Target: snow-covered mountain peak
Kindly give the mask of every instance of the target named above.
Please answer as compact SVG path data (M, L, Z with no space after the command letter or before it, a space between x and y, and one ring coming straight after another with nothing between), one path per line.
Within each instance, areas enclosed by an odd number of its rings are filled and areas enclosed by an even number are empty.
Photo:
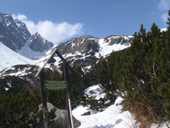
M53 47L53 43L51 42L50 42L41 36L40 34L36 33L35 34L31 36L27 42L31 43L30 44L30 48L34 51L38 52L42 52L50 49Z
M131 42L133 38L133 36L128 36L124 35L118 36L120 35L114 35L110 36L106 37L105 36L104 41L111 45L116 44L123 44L121 45L125 44L129 44L129 42Z
M53 43L48 41L41 36L40 34L36 33L33 35L31 35L26 26L25 23L24 23L17 19L12 17L12 15L4 13L0 13L0 42L1 42L8 47L13 50L17 52L26 57L28 57L32 59L37 59L41 56L45 55L45 52L53 47ZM32 54L33 53L35 54ZM36 54L37 53L39 54Z
M129 47L133 39L133 36L118 36L112 35L114 36L110 36L103 38L102 38L98 40L99 48L99 52L100 56L106 57L107 56L114 51L117 51L122 50Z
M31 36L30 32L29 32L24 24L25 23L23 23L18 20L14 20L12 16L8 14L2 13L0 13L0 41L4 44L11 49L15 51L17 51L23 47L27 39Z
M111 52L121 50L130 46L130 44L133 38L132 36L111 36L100 39L92 36L87 35L89 36L84 36L76 38L74 38L66 42L60 44L56 46L58 51L71 63L77 65L78 65L84 68L88 67L97 62L100 58L101 57L107 57ZM53 43L48 41L41 36L40 34L36 33L32 35L30 33L27 28L25 24L17 19L13 19L12 15L0 13L0 40L4 45L26 57L33 59L38 59L46 54L46 52L52 48L53 47Z
M0 21L1 23L3 21L7 27L8 26L12 23L11 22L13 19L11 15L4 13L4 14L0 12Z
M38 59L46 54L46 52L52 48L53 47L53 43L48 41L42 37L41 36L40 34L36 33L30 37L27 41L24 47L23 47L17 52L21 54L21 55L25 55L24 56L34 60Z
M32 35L32 39L36 39L40 38L41 39L42 38L43 40L43 38L37 31L36 33Z
M25 29L26 27L26 25L24 23L17 19L15 19L15 23L17 26L18 27L22 29Z
M102 48L103 49L107 52L107 54L111 53L112 51L116 51L121 50L126 47L120 48L115 48L116 44L120 46L122 45L128 47L131 42L133 38L133 36L111 36L99 39L91 36L83 36L78 38L73 38L73 39L68 41L64 43L59 44L57 47L60 53L63 54L71 54L69 53L76 54L78 52L82 54L87 54L92 52L95 53L100 52ZM107 46L107 50L106 48Z
M92 50L97 52L98 51L97 46L98 48L97 42L96 40L98 39L91 36L81 36L83 37L75 38L74 38L64 43L59 44L57 47L57 48L61 54L71 54L69 53L76 54L78 52L82 54L84 54L88 52L92 49Z
M99 39L91 36L81 36L83 37L75 38L74 38L64 43L60 43L60 44L56 46L57 49L70 64L71 62L71 65L76 65L82 67L82 69L86 70L86 71L102 57L104 57L104 58L110 55L112 52L122 50L129 47L132 41L133 37L134 36L111 36ZM59 58L55 57L55 65L57 65L60 63ZM47 58L48 57L43 57L42 59L41 57L41 62Z

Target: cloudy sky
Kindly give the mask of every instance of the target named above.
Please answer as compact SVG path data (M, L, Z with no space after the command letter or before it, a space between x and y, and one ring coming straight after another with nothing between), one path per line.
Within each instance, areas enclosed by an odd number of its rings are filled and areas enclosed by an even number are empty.
M159 28L163 28L167 27L166 23L168 15L168 11L170 8L170 0L0 0L0 12L13 14L14 17L19 19L26 23L28 28L33 35L36 32L40 33L44 37L50 41L57 43L68 40L68 39L84 35L91 35L99 38L111 35L131 35L139 30L141 24L144 24L145 29L149 30L153 22L157 24Z

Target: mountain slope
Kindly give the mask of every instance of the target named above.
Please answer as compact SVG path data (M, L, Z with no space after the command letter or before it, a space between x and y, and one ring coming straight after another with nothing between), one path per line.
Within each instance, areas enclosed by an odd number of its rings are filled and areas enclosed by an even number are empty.
M139 128L140 123L137 123L133 115L128 111L122 111L122 107L121 103L124 99L118 96L115 102L115 103L106 108L104 111L96 113L89 109L89 106L84 106L80 105L73 109L73 113L74 117L78 119L81 123L81 126L77 128ZM104 96L104 94L100 86L98 85L93 85L86 89L84 93L90 97L97 99ZM159 124L152 124L151 128L168 128L169 125L170 127L170 122L166 121ZM89 113L88 112L92 113L89 115L85 115L85 113ZM93 92L95 93L92 93Z
M25 44L26 45L22 47L18 52L20 54L28 58L33 59L33 60L38 59L43 56L45 55L45 53L53 47L53 43L48 41L42 37L41 36L40 34L36 33L30 37Z
M4 68L12 66L18 64L33 64L34 62L34 61L24 57L25 56L22 56L10 49L0 42L0 70L4 69Z
M1 42L8 47L16 52L17 52L26 57L28 57L32 59L36 59L40 57L45 55L45 52L53 47L53 43L46 40L37 33L31 35L27 28L25 24L17 19L15 19L9 14L4 13L0 13L0 42ZM28 55L26 51L28 51L29 48L29 53L33 53L29 55ZM35 58L34 56L35 54Z
M13 50L16 51L20 49L22 48L20 47L23 47L25 43L31 35L29 31L27 29L25 24L20 21L16 19L14 20L12 16L10 14L0 13L0 41L8 47Z
M99 39L91 36L81 36L83 37L74 38L66 42L62 43L61 43L57 46L56 47L57 49L70 64L73 65L79 66L85 71L86 71L101 58L104 58L110 55L113 51L117 51L122 50L126 48L130 47L131 41L132 43L133 36L111 36ZM59 58L55 56L54 64L57 65L61 62ZM48 53L46 56L37 61L37 63L43 63L43 59L44 61L47 59Z
M101 55L102 56L110 54L112 51L116 51L121 50L130 46L130 44L133 38L133 36L117 36L113 35L108 37L102 38L101 39L90 36L84 36L76 38L74 38L66 42L62 43L57 46L58 51L62 54L73 54L75 55L79 53L84 54L88 54L92 52L95 53L100 53Z

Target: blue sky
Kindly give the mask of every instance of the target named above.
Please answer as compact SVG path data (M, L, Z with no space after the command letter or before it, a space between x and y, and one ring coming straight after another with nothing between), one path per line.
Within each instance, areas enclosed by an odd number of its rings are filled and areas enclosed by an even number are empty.
M91 35L97 37L103 37L111 35L131 35L135 32L139 30L141 24L144 24L145 29L149 30L154 21L160 28L166 27L166 20L168 12L168 9L170 9L170 0L0 0L0 11L4 13L4 12L14 14L16 18L18 18L27 24L29 29L32 33L38 32L46 38L51 41L57 43L70 38L79 36L84 35Z

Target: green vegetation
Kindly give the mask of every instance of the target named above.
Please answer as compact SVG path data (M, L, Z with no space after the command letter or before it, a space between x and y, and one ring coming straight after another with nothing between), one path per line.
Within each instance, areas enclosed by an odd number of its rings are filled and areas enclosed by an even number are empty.
M86 89L87 88L89 84L87 78L84 74L80 67L73 67L75 73L69 72L69 77L70 93L72 101L72 107L76 107L81 101L84 94L84 89ZM62 90L58 90L57 92L55 91L47 91L47 100L58 108L62 109L66 109L66 91ZM56 72L51 73L51 74L55 74L55 77L51 77L51 75L47 72L45 72L45 79L48 80L64 80L64 73L60 74ZM62 71L62 67L61 65L61 69Z
M170 18L168 20L168 25L167 31L161 32L159 28L154 24L152 25L151 30L147 33L142 24L139 32L134 34L134 38L130 48L120 51L114 52L108 57L106 61L101 60L96 66L96 68L99 67L97 76L98 78L98 83L102 83L101 84L109 98L114 97L116 93L121 92L125 92L120 94L125 98L123 103L124 107L124 110L128 110L132 112L136 117L138 121L145 121L146 126L153 122L157 123L158 122L166 120L170 120ZM170 16L170 10L168 15Z
M74 107L81 103L85 105L89 104L91 105L91 109L99 111L114 102L118 95L124 97L123 105L123 109L129 111L135 115L137 121L142 122L143 127L148 126L152 123L158 123L162 121L169 120L170 122L170 18L168 18L168 26L167 31L161 32L159 28L154 24L152 25L151 30L147 33L142 24L139 32L134 34L134 38L130 48L117 52L113 52L107 59L101 59L96 65L95 64L90 72L84 74L80 67L73 67L76 73L69 72L70 84L70 90L72 102L72 106ZM22 86L22 80L9 77L5 79L8 81L13 80L12 86L7 92L3 87L8 87L4 80L0 81L4 86L0 85L0 128L25 128L42 126L42 111L39 111L40 99L40 93L29 89L27 91L23 91L27 86ZM47 91L47 100L58 108L65 109L66 107L66 91ZM84 90L91 85L100 83L106 95L105 99L95 100L88 97L84 96ZM50 71L48 68L45 72L45 80L64 80L64 74ZM51 119L53 119L55 110L49 114ZM106 101L111 101L107 103ZM170 10L169 15L170 17ZM62 72L62 65L61 70Z
M0 85L0 92L1 90L0 99L0 128L41 128L43 125L43 116L41 108L38 106L41 104L40 97L40 93L36 91L31 92L27 91L16 92L6 91L5 90L2 85L1 87ZM55 114L56 109L52 109L49 113L50 124L54 122Z
M0 94L0 127L3 128L28 128L38 126L38 119L37 121L38 115L38 106L40 103L39 97L36 93L32 94L31 94L27 91L23 91L19 93L5 93L5 92ZM1 89L2 91L2 88Z

